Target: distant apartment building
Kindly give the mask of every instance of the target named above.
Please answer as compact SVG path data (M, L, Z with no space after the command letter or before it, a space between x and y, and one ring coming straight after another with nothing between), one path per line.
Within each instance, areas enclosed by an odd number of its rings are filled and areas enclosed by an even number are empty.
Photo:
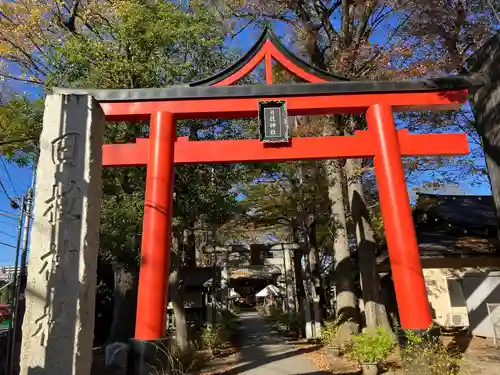
M11 280L15 271L16 267L12 266L0 266L0 282L7 282ZM19 270L19 267L16 268Z

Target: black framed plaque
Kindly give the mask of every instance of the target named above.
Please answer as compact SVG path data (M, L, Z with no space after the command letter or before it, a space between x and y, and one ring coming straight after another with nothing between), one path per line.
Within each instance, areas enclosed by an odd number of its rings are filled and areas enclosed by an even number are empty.
M287 143L289 140L288 117L286 105L286 102L282 101L261 101L259 104L259 118L260 140L267 143L269 142L274 143Z

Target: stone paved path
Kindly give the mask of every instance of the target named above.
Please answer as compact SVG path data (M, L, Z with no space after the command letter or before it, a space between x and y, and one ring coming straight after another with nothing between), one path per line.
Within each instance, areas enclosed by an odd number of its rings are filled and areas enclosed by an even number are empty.
M243 341L241 352L237 360L231 366L231 368L224 371L218 371L215 373L226 375L321 375L329 373L319 371L315 366L304 354L315 350L310 348L306 349L297 349L295 346L287 344L285 340L273 327L272 323L260 316L257 312L251 311L244 311L240 315L242 325L241 330L242 341Z

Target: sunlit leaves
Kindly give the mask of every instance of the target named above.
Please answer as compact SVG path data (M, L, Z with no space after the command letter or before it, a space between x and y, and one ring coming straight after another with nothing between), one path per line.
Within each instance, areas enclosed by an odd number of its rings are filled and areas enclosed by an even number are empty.
M70 1L48 0L24 0L12 1L2 0L0 4L0 59L7 64L0 74L11 79L49 85L75 83L78 70L82 76L91 69L95 69L102 77L101 85L131 87L144 81L143 77L164 84L189 80L205 72L199 72L203 59L210 60L212 53L219 49L223 33L213 13L208 8L192 7L189 12L171 2L151 2L135 0L78 0Z
M31 162L38 152L38 140L40 135L43 112L43 101L39 100L33 102L20 95L15 95L4 102L0 99L0 153L6 156L21 165L25 165Z
M188 5L162 1L118 0L45 1L23 0L19 1L1 1L0 6L0 58L5 64L2 74L10 79L37 82L49 90L54 86L101 88L133 88L158 87L189 82L196 78L205 78L226 65L222 42L225 35L218 18L211 10L194 2ZM145 184L145 168L106 168L103 172L103 199L101 241L101 255L128 265L136 264L137 235L141 232ZM195 221L202 217L211 222L224 222L232 213L236 207L235 195L230 191L240 169L223 166L199 166L177 167L176 178L176 196L174 214L184 222ZM1 147L1 151L19 157L26 150L36 150L41 124L41 106L21 97L14 97L0 104L1 138L29 138L28 142ZM120 123L107 125L105 135L106 142L134 142L136 137L147 136L147 123Z

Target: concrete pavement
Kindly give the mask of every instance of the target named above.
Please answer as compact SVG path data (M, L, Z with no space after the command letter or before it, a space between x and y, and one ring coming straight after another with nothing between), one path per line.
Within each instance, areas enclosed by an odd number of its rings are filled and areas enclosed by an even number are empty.
M286 341L274 328L271 322L253 311L245 311L240 314L241 324L242 348L237 362L233 364L232 368L224 371L217 371L218 374L229 375L318 375L329 374L318 370L315 366L304 354L316 350L311 348L303 349L298 349L292 345L286 343Z

